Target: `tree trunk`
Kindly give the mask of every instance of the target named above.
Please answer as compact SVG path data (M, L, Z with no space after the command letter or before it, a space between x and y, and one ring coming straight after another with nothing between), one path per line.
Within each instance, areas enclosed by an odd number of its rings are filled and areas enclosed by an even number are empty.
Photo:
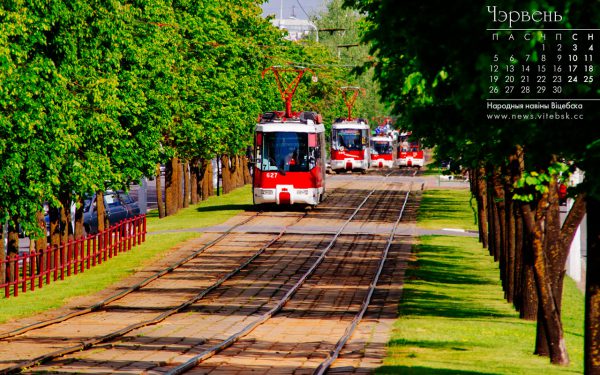
M190 164L190 198L191 204L196 205L199 201L198 195L199 189L199 166L198 159L194 159Z
M560 225L559 206L556 180L552 179L549 185L548 200L548 207L546 211L544 227L545 233L543 237L543 246L545 254L545 259L549 274L555 306L560 317L561 312L562 290L562 283L564 276L564 263L562 260L561 249L559 242ZM544 324L538 324L536 328L536 349L534 353L543 356L550 356L549 344ZM542 319L539 314L543 313L543 309L538 309L538 322Z
M252 182L252 176L251 174L252 164L247 156L244 156L243 161L244 165L246 165L246 168L243 168L243 172L244 184L251 184Z
M521 306L520 299L521 286L519 282L521 276L522 256L523 245L522 224L518 203L513 200L512 190L515 183L521 178L522 172L521 157L522 159L522 148L517 146L514 153L510 156L507 167L505 185L506 209L506 232L507 272L507 279L508 287L506 295L507 301L512 303L519 311Z
M5 249L4 242L5 237L4 236L4 223L0 223L0 282L5 282L7 274L6 273L6 264L4 263L7 258L7 249Z
M588 222L587 237L587 268L585 300L584 353L584 373L587 375L600 375L600 272L596 269L600 263L600 201L589 196L587 199L587 218Z
M205 200L208 198L209 194L208 179L209 173L209 169L210 161L204 160L204 159L200 161L199 173L200 175L199 180L200 178L200 198L201 200Z
M77 239L81 238L85 236L84 229L84 202L83 197L79 196L77 199L77 203L76 205L74 223L75 221L74 236Z
M213 182L213 176L214 172L211 159L208 161L207 180L207 186L208 196L214 196L215 194L215 186ZM219 172L218 158L217 160L216 166L217 170L217 188L219 187L220 175L219 177L220 171Z
M106 209L104 203L103 195L103 191L97 191L96 194L97 221L98 223L98 232L101 232L107 229L107 224L108 218L106 214Z
M523 254L524 248L523 228L522 217L520 211L520 203L513 201L514 229L514 289L513 304L520 313L523 308L523 298L524 288L522 283L524 270Z
M222 193L225 194L229 193L231 190L231 181L232 183L231 174L230 161L229 156L224 154L221 158L221 162L222 168L221 166L222 182Z
M172 215L174 210L173 206L173 176L174 172L172 158L165 165L165 216L169 216Z
M528 231L532 236L532 246L534 258L534 273L541 309L540 320L538 320L538 325L543 323L548 340L551 363L556 364L567 365L569 362L560 315L554 296L552 285L552 277L549 265L547 264L545 250L543 246L544 240L544 230L546 211L549 204L547 194L544 194L540 200L534 218L529 204L523 205L523 210L526 226Z
M536 321L538 312L539 302L538 294L534 274L534 258L531 240L525 227L525 220L523 212L523 207L521 207L522 211L522 219L523 237L522 264L521 273L522 275L520 284L522 293L521 300L520 318L531 321Z
M178 211L179 203L179 199L180 195L179 190L181 186L178 182L179 182L180 174L178 171L180 168L179 162L177 157L173 157L166 165L165 170L165 196L166 216L174 215Z
M246 170L246 165L245 160L240 155L236 156L236 166L237 182L237 186L238 188L244 185L245 183L244 174L244 170Z
M487 185L485 179L485 169L483 165L482 165L476 169L477 173L476 174L477 182L476 180L477 190L478 211L479 225L479 237L483 247L486 248L488 247L488 216L487 193Z
M11 220L8 230L7 251L7 257L10 258L18 255L19 249L19 240L18 227L17 223ZM13 262L10 266L9 276L8 278L10 282L14 281L14 277L15 273L14 268L16 266L16 262Z
M61 193L60 196L61 207L60 212L60 229L61 245L65 246L69 241L72 237L73 232L71 228L71 193ZM64 261L66 261L66 252L64 252Z
M511 197L508 184L505 184L505 191L506 200L505 209L505 228L506 232L505 235L506 241L505 239L506 267L506 283L505 298L510 303L514 303L515 290L516 286L515 278L516 272L516 219L514 202Z
M164 218L165 216L165 209L164 205L161 178L160 163L157 163L155 172L156 174L155 182L156 186L157 201L157 205L159 218Z
M49 211L50 229L50 245L54 248L60 247L60 209L56 207L50 207Z
M191 188L190 167L190 163L187 161L182 162L183 182L183 199L182 204L183 208L189 207L191 199Z
M177 184L177 194L178 210L184 207L185 203L184 204L185 198L185 188L184 183L185 177L184 177L186 172L184 169L184 163L182 163L178 158L177 170L178 174L176 182Z
M18 254L19 250L19 241L18 224L15 222L11 220L11 223L8 228L7 254L10 256L12 254Z
M35 249L38 254L36 261L37 265L36 269L39 274L44 273L46 266L46 250L48 246L47 228L46 226L45 215L43 211L39 211L36 216L38 226L39 226L42 231L42 235L34 240Z
M48 246L47 228L45 219L45 215L43 211L41 211L37 213L36 217L38 226L39 226L42 231L43 235L38 238L35 239L35 248L39 251L41 251L46 250L47 244Z
M494 169L493 176L493 199L495 203L494 211L496 215L494 219L495 233L495 258L499 263L500 277L504 292L507 288L506 281L507 259L505 244L505 235L506 213L503 180L500 167Z
M212 191L211 187L212 183L212 164L210 160L202 160L201 173L202 176L201 181L202 187L201 192L201 196L202 200L206 200L210 196Z

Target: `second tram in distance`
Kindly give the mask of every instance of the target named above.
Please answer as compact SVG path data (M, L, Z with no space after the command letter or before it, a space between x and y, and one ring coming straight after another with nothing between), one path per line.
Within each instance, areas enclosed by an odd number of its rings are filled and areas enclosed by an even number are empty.
M389 135L379 135L371 137L370 164L371 168L394 168L397 164L397 142L394 136L391 134Z
M336 120L332 126L331 135L331 159L330 161L331 169L336 172L351 171L359 171L365 174L369 166L370 155L369 140L370 128L366 121L362 119L349 120L341 118Z

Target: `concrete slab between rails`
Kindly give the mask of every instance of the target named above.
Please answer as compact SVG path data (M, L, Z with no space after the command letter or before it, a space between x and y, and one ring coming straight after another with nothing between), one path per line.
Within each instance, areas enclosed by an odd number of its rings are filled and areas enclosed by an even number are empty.
M284 230L286 234L325 234L332 235L338 232L339 227L331 226L294 226L286 228L283 226L241 226L234 229L230 226L220 225L202 228L196 228L177 230L154 231L148 234L176 233L185 232L210 233L223 233L230 230L234 233L250 233L277 234ZM398 227L395 235L403 236L437 235L470 237L478 237L477 231L467 231L448 228L444 229L422 229L409 224ZM345 235L388 235L392 228L392 223L387 223L372 227L359 225L355 226L350 225L341 233Z

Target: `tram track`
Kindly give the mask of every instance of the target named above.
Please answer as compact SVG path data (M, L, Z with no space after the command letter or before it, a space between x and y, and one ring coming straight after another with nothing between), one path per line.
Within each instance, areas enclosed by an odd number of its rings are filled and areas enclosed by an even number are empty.
M111 333L102 337L91 340L84 340L69 349L68 353L63 350L54 352L42 358L38 357L26 363L22 363L9 369L0 369L0 373L8 373L22 371L38 363L46 362L64 355L102 344L102 347L116 346L125 344L113 344L105 342L122 337L139 328L156 324L175 314L180 314L184 311L199 308L195 304L236 275L259 257L268 248L274 244L281 242L286 230L304 218L309 214L314 215L318 214L321 206L298 217L297 221L287 226L250 258L237 268L214 283L212 287L206 289L191 299L173 309L164 311L153 319L142 322ZM266 304L257 309L263 311L261 317L257 319L242 329L238 330L239 335L231 335L217 344L205 349L202 356L209 356L189 365L183 364L177 367L184 366L183 373L193 367L197 364L236 342L241 338L253 331L257 326L267 321L274 315L278 313L304 283L315 271L326 257L328 252L339 238L352 236L357 238L368 234L348 234L342 233L347 224L351 221L377 189L377 186L367 196L351 216L339 229L335 234L333 240L325 240L325 237L331 237L331 234L324 233L311 239L312 244L307 246L313 246L329 241L329 245L322 250L316 261L309 267L307 262L301 262L296 271L304 271L304 273L291 288L284 288L272 294L282 294L286 291L279 303L271 307ZM340 198L349 197L342 194L337 201L336 192L330 193L333 205L341 207L341 212L347 211L347 202ZM235 233L235 230L246 224L256 216L254 215L233 227L221 236L211 242L211 244L217 243L227 235ZM394 199L393 195L379 186L380 193L374 206ZM172 364L167 362L158 364L169 373L182 373L172 369ZM115 297L94 310L100 310L120 298ZM360 220L373 220L377 215L371 214L374 210L370 209L366 217ZM196 343L201 345L215 341L215 339L205 339ZM317 257L313 255L304 255L305 260ZM43 367L41 371L47 371L53 367ZM113 306L113 309L118 310L122 306ZM162 270L166 273L171 271ZM144 286L151 282L149 280ZM74 360L70 358L67 362ZM127 339L122 342L127 343Z
M173 375L182 374L196 366L199 363L211 357L220 351L230 346L265 322L282 309L284 305L288 302L300 287L321 263L329 251L335 243L343 230L357 214L374 192L376 189L372 189L342 226L336 233L333 238L326 247L322 249L321 253L317 259L313 264L291 288L277 304L277 305L246 326L241 330L230 336L225 340L217 345L211 347L170 371L166 374Z
M204 297L258 258L264 251L284 235L286 230L310 214L310 210L302 213L293 212L270 214L259 211L222 232L215 238L211 240L182 259L158 271L141 281L92 305L49 319L31 324L6 332L0 333L0 343L6 344L10 341L28 334L33 331L56 325L67 323L74 319L100 312L119 309L119 307L110 305L137 292L188 264L208 250L233 234L240 235L235 230L248 225L253 219L273 216L283 219L289 218L291 213L294 220L275 233L269 234L274 236L255 252L239 265L229 272L219 278L212 284L202 290L197 294L174 307L169 309L157 309L162 310L160 314L99 336L76 341L73 345L64 346L59 349L51 351L0 369L0 374L20 373L25 369L71 353L89 349L100 344L120 337L136 329L156 324L191 305Z
M235 334L229 337L227 341L204 351L187 362L166 373L171 374L182 374L192 369L196 366L216 355L221 351L234 344L279 313L290 300L292 293L296 293L302 285L313 273L318 265L325 259L329 257L327 253L339 239L344 228L342 227L324 250L320 257L301 279L288 293L285 298L280 301L278 305L249 325ZM326 361L315 369L315 373L323 373L339 355L339 351L343 348L346 343L365 313L370 302L387 257L388 252L394 239L396 229L402 217L410 192L410 188L404 195L404 197L400 213L394 223L393 229L387 240L387 245L378 261L378 266L375 275L369 285L369 290L361 305L361 309L356 313L351 325L340 339L336 348L329 353ZM368 251L353 257L338 254L332 255L333 263L327 267L334 267L333 274L342 275L344 263L371 258L369 262L373 263L373 257L368 255ZM365 242L367 247L376 242L376 237L382 236L362 235L351 235L346 237L346 247L360 248L357 243ZM391 194L381 194L376 205L384 203ZM193 373L209 373L212 369L208 367L201 370L196 369ZM222 366L228 366L216 360L212 363L213 369ZM354 215L344 223L348 223L356 216ZM289 374L299 369L289 369ZM306 294L310 294L312 290L307 288ZM293 316L295 308L289 308ZM358 207L354 214L362 208ZM304 374L307 368L302 368ZM346 311L341 315L347 315ZM296 354L301 356L304 354ZM280 371L287 373L288 371Z
M31 366L75 352L88 349L99 344L122 336L136 329L158 323L187 307L205 296L224 282L229 279L253 261L271 245L284 235L286 228L301 220L307 213L296 215L296 220L291 224L285 227L263 246L238 266L218 279L211 285L201 291L196 295L173 308L169 309L150 319L144 320L98 337L81 341L73 345L62 348L28 360L6 368L0 368L0 374L18 373ZM0 343L7 340L38 329L65 322L74 318L89 314L105 309L111 304L128 296L164 276L187 264L211 247L218 243L231 234L235 229L245 225L262 214L262 212L258 212L222 233L217 237L175 264L163 269L142 281L126 289L91 306L48 320L29 325L0 335Z

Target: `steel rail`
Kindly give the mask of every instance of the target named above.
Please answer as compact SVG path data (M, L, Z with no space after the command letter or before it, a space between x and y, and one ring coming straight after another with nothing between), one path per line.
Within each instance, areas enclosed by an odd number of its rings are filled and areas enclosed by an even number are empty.
M316 375L323 375L338 357L341 351L356 329L365 314L374 293L390 249L394 239L396 230L401 220L412 188L412 183L405 197L405 198L398 217L395 223L388 239L387 244L382 254L376 274L370 284L368 293L364 299L361 308L354 318L351 324L346 329L344 334L337 343L334 349L327 354L327 359L320 363L313 373Z
M136 329L156 324L186 308L204 297L247 266L284 235L288 227L297 223L309 213L305 213L297 217L295 222L282 229L277 235L240 265L228 273L193 297L177 306L162 313L153 318L136 323L105 335L82 341L77 344L57 350L0 370L0 374L18 373L28 368L53 359L82 350L86 350L96 345L122 336ZM47 321L45 325L28 326L28 331L65 321L76 316L92 312L106 306L107 303L117 300L177 268L186 263L226 236L234 229L259 216L259 212L231 228L222 235L206 244L183 260L171 266L160 271L131 288L127 289L127 293L120 293L84 310L62 316L62 320L55 319ZM24 333L22 329L14 336Z
M224 231L220 236L204 245L187 257L182 260L177 262L166 268L159 271L138 283L124 290L94 304L86 308L51 319L35 323L4 333L0 333L0 340L20 335L32 330L45 327L54 324L63 322L69 319L95 311L104 307L109 303L113 302L145 286L151 282L183 265L222 239L236 228L247 223L254 218L259 216L261 212L258 213Z
M322 262L329 251L334 245L344 229L357 214L371 196L377 189L373 188L336 233L328 245L322 250L320 255L314 263L280 300L277 304L268 311L240 330L219 343L210 347L169 371L165 374L172 375L177 375L182 374L193 368L197 365L221 351L232 345L264 323L281 310L285 305L308 278ZM385 179L389 174L383 177Z

